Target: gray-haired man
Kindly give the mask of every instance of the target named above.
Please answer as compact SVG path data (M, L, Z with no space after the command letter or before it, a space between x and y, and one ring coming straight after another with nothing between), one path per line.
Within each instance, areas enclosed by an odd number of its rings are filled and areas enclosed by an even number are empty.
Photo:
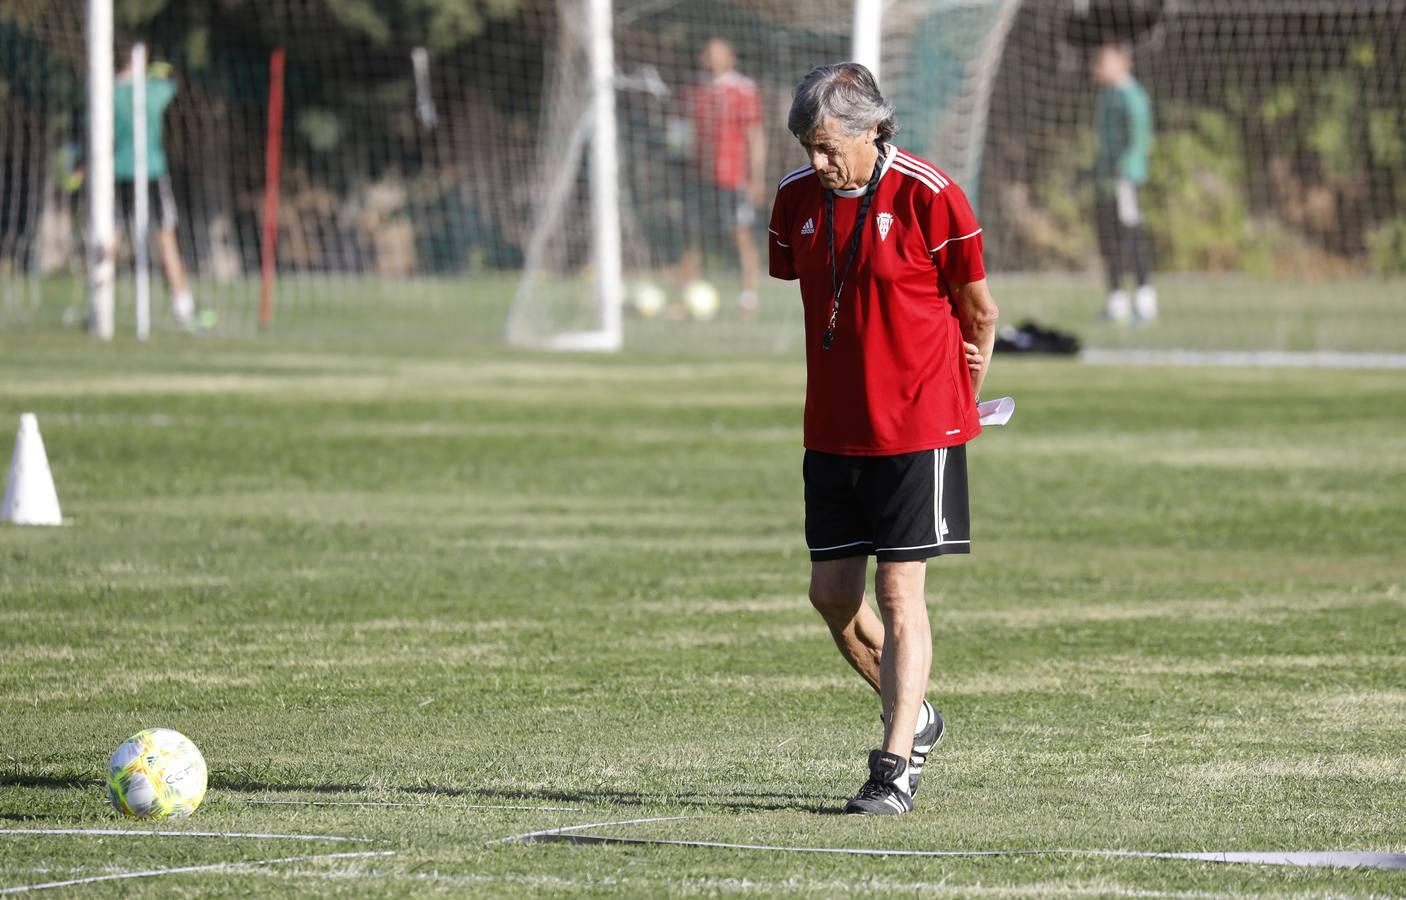
M808 376L805 417L806 537L812 560L810 601L825 620L843 656L881 697L885 731L882 747L870 753L868 779L844 809L853 814L897 814L909 811L927 755L942 733L942 718L925 698L933 646L924 593L927 558L970 551L965 444L981 432L975 402L992 353L997 308L986 286L979 225L962 191L940 170L890 144L898 124L867 68L852 62L812 69L796 90L787 125L805 150L810 163L784 176L778 187L770 229L770 274L799 281L805 314ZM869 555L877 556L875 587L878 615L864 602ZM963 342L974 344L970 362Z

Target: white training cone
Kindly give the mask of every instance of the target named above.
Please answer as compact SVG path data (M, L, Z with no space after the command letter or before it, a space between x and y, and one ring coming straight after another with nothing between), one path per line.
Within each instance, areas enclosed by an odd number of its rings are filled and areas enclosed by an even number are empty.
M0 508L0 522L35 525L62 525L62 519L56 491L36 417L30 412L21 416L10 467Z

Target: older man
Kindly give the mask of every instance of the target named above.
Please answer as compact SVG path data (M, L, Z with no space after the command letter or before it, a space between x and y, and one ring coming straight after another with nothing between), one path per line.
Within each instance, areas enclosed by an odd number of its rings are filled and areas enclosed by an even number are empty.
M779 183L770 226L770 274L799 282L806 324L807 392L804 418L806 535L812 558L810 597L847 661L880 696L885 727L882 747L870 753L868 778L844 811L865 814L900 814L910 811L927 755L942 733L942 718L925 698L933 644L924 592L927 558L970 551L965 445L981 431L975 402L992 353L997 308L986 286L979 225L963 192L942 171L890 143L897 130L894 112L864 65L843 63L814 68L797 87L787 123L810 159ZM875 555L877 616L865 602L868 558ZM975 345L968 361L963 340Z

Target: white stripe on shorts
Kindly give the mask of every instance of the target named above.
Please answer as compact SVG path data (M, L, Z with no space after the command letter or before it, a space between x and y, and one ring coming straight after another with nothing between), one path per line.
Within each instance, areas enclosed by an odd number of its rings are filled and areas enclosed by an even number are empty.
M903 547L892 547L876 548L876 552L881 552L902 551L933 548L935 547L959 544L970 544L970 540L945 540L938 543Z
M807 548L812 552L824 552L832 550L843 549L861 545L872 544L872 541L861 540L844 544L817 548L813 547Z
M934 470L935 486L934 509L934 531L936 542L935 546L942 546L944 542L942 530L942 508L944 473L947 454L947 448L939 448L934 455Z

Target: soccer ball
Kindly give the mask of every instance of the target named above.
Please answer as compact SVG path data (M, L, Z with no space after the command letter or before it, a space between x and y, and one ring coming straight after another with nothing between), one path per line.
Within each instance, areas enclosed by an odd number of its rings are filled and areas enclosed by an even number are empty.
M715 288L705 281L694 281L687 285L684 291L684 303L693 318L700 321L707 321L712 319L717 315L720 304L719 296Z
M634 306L637 313L643 318L653 318L661 312L666 304L667 297L663 289L653 283L643 282L636 288L634 298Z
M207 790L207 766L199 750L188 738L171 729L155 728L142 731L129 738L116 749L109 760L107 784L110 802L120 812L127 816L144 819L186 818L199 806Z

